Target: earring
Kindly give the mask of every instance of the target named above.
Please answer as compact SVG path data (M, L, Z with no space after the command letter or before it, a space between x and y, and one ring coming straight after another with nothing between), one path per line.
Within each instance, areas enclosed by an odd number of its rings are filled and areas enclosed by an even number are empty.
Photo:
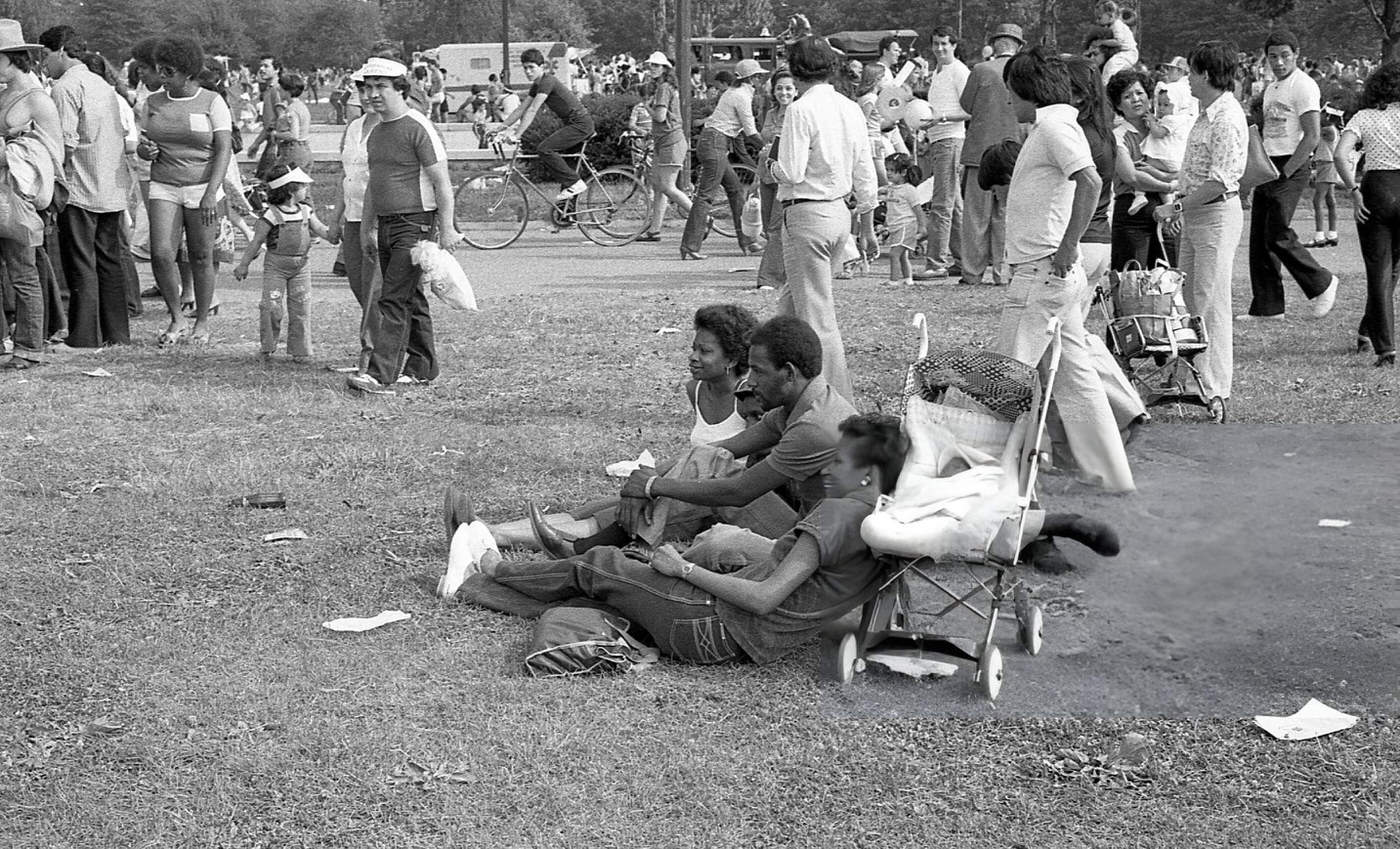
M867 474L867 475L862 478L860 482L860 486L868 486L871 482L871 476Z

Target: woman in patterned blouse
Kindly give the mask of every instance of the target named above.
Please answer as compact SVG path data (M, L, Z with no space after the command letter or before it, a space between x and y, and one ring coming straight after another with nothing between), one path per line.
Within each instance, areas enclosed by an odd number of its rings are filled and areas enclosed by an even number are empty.
M1181 229L1179 264L1187 278L1185 298L1189 311L1202 318L1210 345L1197 362L1208 397L1212 419L1224 422L1226 402L1230 396L1233 367L1233 330L1231 280L1234 257L1242 234L1243 216L1238 194L1247 159L1248 137L1246 119L1239 103L1232 95L1239 51L1232 41L1213 41L1200 43L1189 55L1191 93L1200 101L1200 113L1190 133L1181 172L1180 200L1158 206L1154 213L1157 220Z
M1344 130L1335 149L1334 160L1338 173L1352 198L1367 276L1367 303L1358 332L1357 349L1361 353L1371 347L1377 355L1376 367L1395 366L1396 356L1393 336L1396 257L1400 255L1400 62L1390 62L1381 66L1367 79L1362 97L1362 107ZM1359 143L1366 155L1365 175L1358 182L1353 169L1352 155Z

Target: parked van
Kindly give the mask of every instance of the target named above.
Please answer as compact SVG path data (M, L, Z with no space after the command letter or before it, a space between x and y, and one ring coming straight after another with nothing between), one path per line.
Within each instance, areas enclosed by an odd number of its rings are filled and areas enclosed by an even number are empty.
M445 78L448 112L454 111L470 98L472 85L487 87L491 74L500 75L502 59L502 44L498 42L443 44L428 53L435 55ZM531 86L521 68L519 58L523 51L531 48L538 49L553 66L554 72L566 85L571 82L573 73L572 64L566 59L569 47L565 42L510 42L509 47L510 70L509 74L510 88L523 92Z

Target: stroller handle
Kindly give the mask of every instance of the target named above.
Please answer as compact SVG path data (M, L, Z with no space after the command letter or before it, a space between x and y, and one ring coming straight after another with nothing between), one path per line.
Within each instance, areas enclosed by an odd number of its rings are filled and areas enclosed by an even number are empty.
M920 337L917 360L922 360L927 357L929 349L929 337L927 324L927 320L923 312L919 312L914 315L911 324L919 331Z

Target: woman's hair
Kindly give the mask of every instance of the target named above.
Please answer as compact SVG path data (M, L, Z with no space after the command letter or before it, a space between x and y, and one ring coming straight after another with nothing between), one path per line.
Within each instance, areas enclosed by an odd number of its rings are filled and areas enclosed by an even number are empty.
M1116 37L1110 27L1097 26L1090 29L1086 35L1083 44L1085 51L1098 42L1116 42ZM1110 47L1100 44L1099 50L1110 56L1122 51L1121 45Z
M1151 78L1145 73L1130 68L1115 73L1107 83L1106 96L1109 104L1113 110L1121 115L1121 102L1124 96L1135 83L1142 86L1144 93L1150 92L1152 85Z
M299 97L304 91L306 86L304 77L298 74L292 73L283 73L279 75L279 87L286 92L292 97Z
M787 46L788 68L799 82L820 82L826 80L837 68L842 58L825 37L806 36Z
M2 51L7 59L22 73L28 73L32 71L35 63L31 54L26 51Z
M902 175L907 182L916 184L922 182L922 173L918 166L908 154L900 153L894 153L885 157L884 162L887 173Z
M166 65L183 75L192 78L196 78L204 66L204 53L198 42L191 38L180 36L162 37L155 46L153 57L157 65Z
M1373 72L1365 81L1358 108L1382 109L1391 103L1400 102L1400 61L1391 61L1383 64Z
M716 337L725 356L734 361L736 375L742 375L748 371L748 350L751 338L758 322L754 315L744 307L732 304L719 304L702 307L695 313L694 326L696 330L707 330Z
M788 69L781 69L773 73L769 80L769 93L775 95L777 83L784 79L794 79L793 75Z
M204 67L196 78L197 83L203 88L222 94L226 92L225 80L226 74L222 66L217 59L211 57L206 59Z
M756 327L749 342L751 347L762 346L773 364L780 368L789 363L804 377L810 379L822 372L822 349L820 340L815 331L804 321L792 316L777 316Z
M530 48L523 51L520 56L520 60L521 64L533 64L541 66L546 66L545 58L540 50L534 48Z
M1074 101L1079 113L1078 123L1087 130L1092 130L1105 140L1112 140L1112 123L1101 79L1101 72L1088 59L1074 58L1066 61Z
M119 82L112 67L98 51L87 51L78 54L74 57L83 63L90 71L99 76L106 82L116 88Z
M997 186L1010 184L1021 148L1021 143L1012 139L1005 139L986 148L981 157L977 176L979 188L985 191L990 191Z
M1190 68L1197 73L1205 75L1207 83L1213 88L1222 91L1231 91L1234 86L1236 70L1239 62L1238 48L1233 41L1223 40L1202 42L1192 49L1187 57Z
M297 188L304 184L292 182L275 188L267 189L267 202L276 205L284 204L290 201ZM280 177L292 172L294 166L282 163L272 166L267 175L267 181L270 183Z
M878 468L880 472L880 487L883 494L892 493L898 481L909 446L909 440L902 431L900 419L883 413L870 412L851 416L840 423L839 430L843 440L848 440L853 447L856 461L861 464Z
M884 65L875 62L864 65L856 93L860 96L875 90L883 79L886 70Z
M1050 54L1042 47L1037 46L1012 56L1004 68L1003 79L1008 88L1019 97L1034 104L1037 108L1057 104L1069 104L1073 102L1073 95L1068 71L1064 60Z

